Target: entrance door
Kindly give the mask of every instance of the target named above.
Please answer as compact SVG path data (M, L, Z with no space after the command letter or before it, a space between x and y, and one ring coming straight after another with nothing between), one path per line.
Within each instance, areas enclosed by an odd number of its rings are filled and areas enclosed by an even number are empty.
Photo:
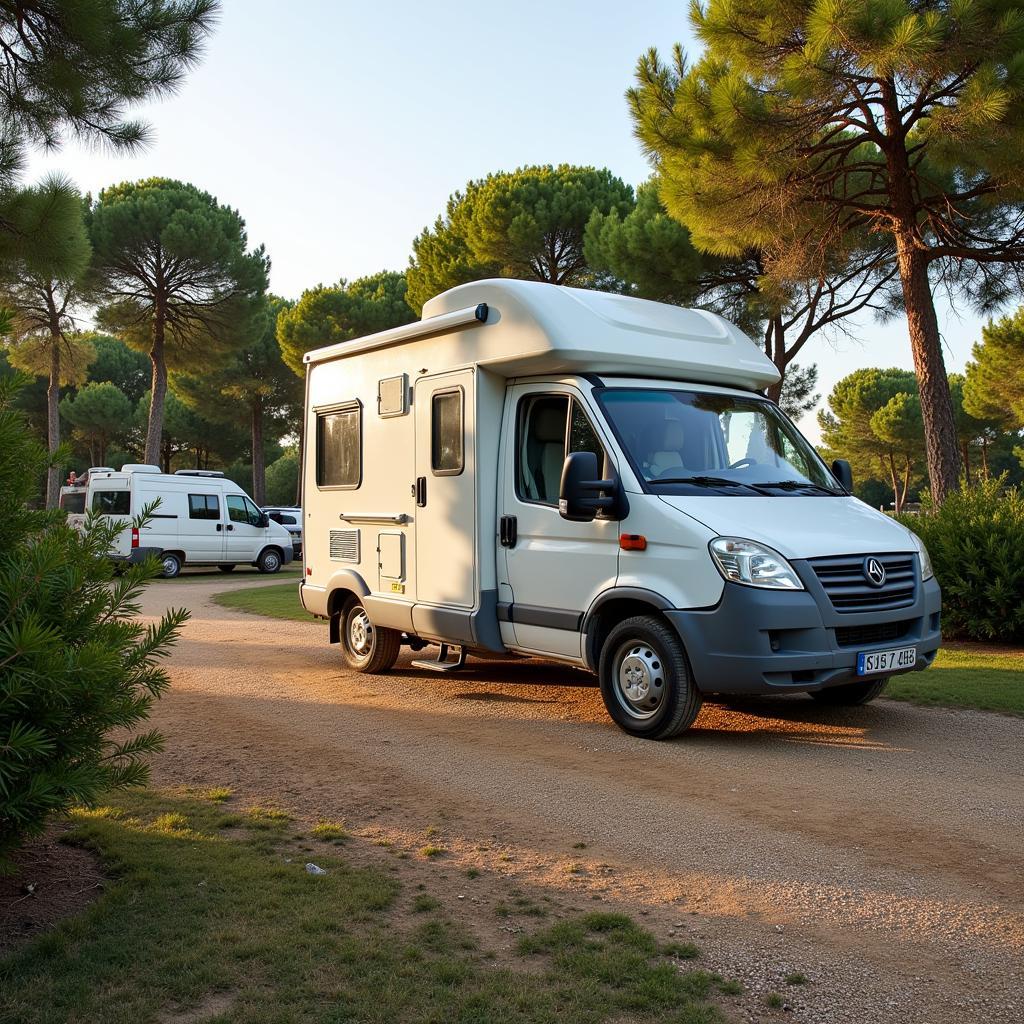
M416 602L472 609L477 599L476 570L475 411L473 370L465 370L419 379L415 384L416 468L415 552L416 557Z
M568 386L533 384L511 387L506 417L515 425L514 437L506 437L503 449L502 516L515 518L515 543L504 546L504 560L498 555L499 572L504 564L506 577L499 589L503 603L511 595L510 621L503 624L503 636L512 627L515 645L533 651L575 657L581 656L581 619L598 593L614 585L617 576L619 523L598 518L586 524L561 518L558 507L561 473L566 451L594 450L601 466L610 450L596 430L578 392Z
M186 506L183 517L180 512L177 524L179 540L187 561L198 562L216 562L222 560L226 535L223 530L220 493L204 492L189 492L186 496ZM174 523L174 520L153 520L159 523Z

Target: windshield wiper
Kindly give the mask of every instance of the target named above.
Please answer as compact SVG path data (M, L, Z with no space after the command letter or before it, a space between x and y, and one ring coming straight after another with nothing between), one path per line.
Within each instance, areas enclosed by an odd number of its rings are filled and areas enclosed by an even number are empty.
M767 482L758 482L756 486L767 488L773 488L792 491L795 490L814 489L827 494L840 494L838 490L808 481L784 480L785 481Z
M682 477L661 477L647 481L651 484L672 484L691 483L700 486L741 486L745 487L750 485L743 482L714 476L697 475Z

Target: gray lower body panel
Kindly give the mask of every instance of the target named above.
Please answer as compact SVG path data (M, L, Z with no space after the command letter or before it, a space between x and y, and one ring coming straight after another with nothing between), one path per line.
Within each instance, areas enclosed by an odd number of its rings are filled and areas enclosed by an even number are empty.
M914 603L898 609L855 614L835 613L826 597L807 591L773 591L726 583L720 603L712 609L663 611L684 642L698 688L704 693L747 694L810 691L871 678L856 675L858 653L908 647L917 649L916 665L906 672L928 668L941 644L940 623L941 593L936 581L917 582Z
M133 548L127 556L115 555L111 556L112 561L123 563L139 564L150 557L158 558L162 552L162 549L158 547L140 547Z

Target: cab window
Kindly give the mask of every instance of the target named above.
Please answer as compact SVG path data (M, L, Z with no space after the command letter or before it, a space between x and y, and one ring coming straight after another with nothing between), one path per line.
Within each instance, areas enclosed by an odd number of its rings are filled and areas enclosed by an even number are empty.
M604 449L586 413L580 404L566 395L535 395L526 397L520 402L518 422L516 490L520 500L557 507L563 465L567 452L594 451L601 466L605 458Z
M243 495L228 495L225 500L230 520L235 523L241 523L260 527L262 520L262 513L252 501Z
M93 492L91 508L93 512L103 515L130 515L130 492L126 490L98 490Z

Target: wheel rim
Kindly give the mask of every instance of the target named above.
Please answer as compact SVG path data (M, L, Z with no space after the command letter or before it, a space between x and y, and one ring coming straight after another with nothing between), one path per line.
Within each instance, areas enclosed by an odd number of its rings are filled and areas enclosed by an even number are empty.
M623 709L634 719L647 720L656 715L663 705L668 690L663 659L659 652L648 643L634 640L621 645L616 654L614 664L614 682L616 698Z
M349 617L348 632L348 642L351 651L359 658L368 658L373 648L373 628L364 609L360 608Z
M275 553L267 553L264 557L264 564L265 568L271 571L275 571L279 565L279 560Z
M174 576L178 569L178 565L177 560L170 556L163 558L162 564L165 576Z

